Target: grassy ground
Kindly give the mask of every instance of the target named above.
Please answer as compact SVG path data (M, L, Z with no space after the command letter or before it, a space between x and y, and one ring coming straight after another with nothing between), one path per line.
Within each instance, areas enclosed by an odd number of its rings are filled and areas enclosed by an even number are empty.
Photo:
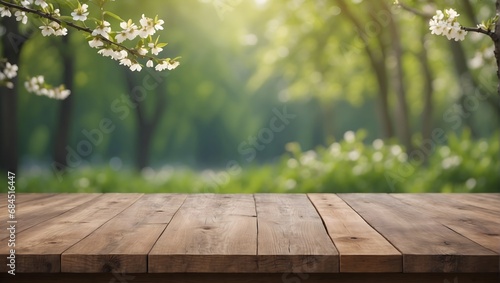
M166 166L155 170L149 168L139 173L131 170L115 171L108 167L86 167L64 175L59 179L49 172L37 174L20 172L16 180L17 192L138 192L149 193L168 192L201 193L308 192L500 192L500 139L497 135L488 140L472 140L467 136L449 136L446 145L432 145L431 150L421 149L408 154L397 144L385 144L381 141L375 141L372 145L363 143L363 133L347 135L343 141L311 151L303 152L298 144L291 143L287 147L288 153L275 163L241 168L235 165L229 170L214 170L196 171L186 168ZM426 157L427 161L421 162L420 156Z

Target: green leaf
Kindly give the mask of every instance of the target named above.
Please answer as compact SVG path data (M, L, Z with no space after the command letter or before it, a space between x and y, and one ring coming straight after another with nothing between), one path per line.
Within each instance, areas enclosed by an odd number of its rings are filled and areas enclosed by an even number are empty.
M107 11L105 11L104 14L107 15L108 15L122 22L124 22L126 21L122 19L122 18L115 14L111 12Z
M159 43L155 45L160 48L164 47L168 45L168 43Z

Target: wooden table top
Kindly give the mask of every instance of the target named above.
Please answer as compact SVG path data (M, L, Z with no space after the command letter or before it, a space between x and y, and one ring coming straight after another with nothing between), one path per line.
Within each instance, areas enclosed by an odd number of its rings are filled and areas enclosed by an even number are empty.
M482 273L499 272L500 246L500 194L236 194L226 195L204 194L16 194L16 245L17 273L98 273L111 272L134 273L277 273L281 272L312 273ZM9 252L8 244L6 195L2 194L0 205L0 255L4 263ZM7 273L6 264L0 264L0 272Z

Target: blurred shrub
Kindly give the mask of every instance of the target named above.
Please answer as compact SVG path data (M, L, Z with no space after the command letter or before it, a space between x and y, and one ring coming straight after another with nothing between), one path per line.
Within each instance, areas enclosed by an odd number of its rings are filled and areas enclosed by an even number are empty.
M433 144L430 151L428 147L415 150L423 154L406 154L404 148L393 142L385 143L381 140L375 140L370 145L363 142L366 135L365 131L345 132L344 139L327 147L319 147L314 150L302 151L298 143L289 143L286 148L288 153L275 163L249 166L237 174L226 171L218 171L207 170L200 172L187 168L165 166L157 170L147 168L140 173L125 171L115 171L109 168L83 168L78 171L66 174L60 181L48 174L20 174L17 180L18 192L143 192L147 193L164 192L211 193L296 192L500 192L500 138L498 133L489 139L472 140L469 133L465 132L458 136L454 134L447 135L447 144Z

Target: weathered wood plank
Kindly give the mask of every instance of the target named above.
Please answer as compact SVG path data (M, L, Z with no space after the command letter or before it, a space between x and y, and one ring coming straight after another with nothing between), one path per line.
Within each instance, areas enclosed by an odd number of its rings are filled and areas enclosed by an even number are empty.
M121 273L147 273L147 255L178 209L186 199L186 195L174 194L152 194L143 196L136 202L82 240L63 253L61 260L61 272L84 273L114 272Z
M39 200L52 197L58 194L50 193L16 193L16 203L18 204L25 203L30 201ZM7 193L1 193L0 196L0 207L4 207L7 206Z
M69 210L86 203L99 196L101 194L58 194L50 197L35 199L27 203L16 204L16 217L17 223L16 228L16 232L19 233L31 227L64 213ZM2 224L7 222L7 209L0 210L0 221ZM8 235L2 231L7 230L3 228L0 236L0 240L6 238Z
M415 208L428 217L446 226L454 231L495 252L500 255L500 211L495 216L480 210L473 209L471 206L465 207L459 202L457 203L451 195L446 198L437 197L436 195L424 194L409 195L407 194L393 194L390 195Z
M327 229L329 236L333 241L340 255L340 272L402 272L402 254L396 249L383 237L369 225L349 206L344 201L334 194L307 194L320 215Z
M17 234L16 255L18 272L22 273L49 272L60 272L60 261L62 252L70 247L88 235L100 226L129 206L139 198L142 194L105 194L98 197L87 206L80 206L52 219L21 232ZM6 264L7 260L6 258L8 251L6 239L0 241L0 255L3 263L0 267L0 272L5 272L7 268Z
M397 249L403 253L403 271L408 273L417 272L498 272L498 255L474 242L453 231L423 214L414 208L387 194L338 194L345 201L374 228L393 244Z
M58 273L60 274L18 274L15 276L0 274L0 282L5 279L10 283L86 283L90 282L97 283L170 283L334 283L408 283L498 283L498 275L490 273L484 274L440 274L416 273L418 274L396 273L359 273L303 274L279 273L270 274L264 273L178 273L156 274L147 273L145 274L122 274L122 273L88 274Z
M320 217L307 196L302 194L256 194L255 197L258 221L258 240L259 272L305 272L309 273L320 272L339 272L339 254L328 235Z
M492 214L496 217L500 211L500 194L477 194L473 193L469 194L439 194L426 194L437 200L442 200L453 201L455 207L462 209L466 209L470 210L479 211Z
M256 257L257 243L257 226L254 200L252 195L225 195L199 194L188 196L150 252L148 257L149 265L149 272L155 273L164 272L253 272L257 271Z

